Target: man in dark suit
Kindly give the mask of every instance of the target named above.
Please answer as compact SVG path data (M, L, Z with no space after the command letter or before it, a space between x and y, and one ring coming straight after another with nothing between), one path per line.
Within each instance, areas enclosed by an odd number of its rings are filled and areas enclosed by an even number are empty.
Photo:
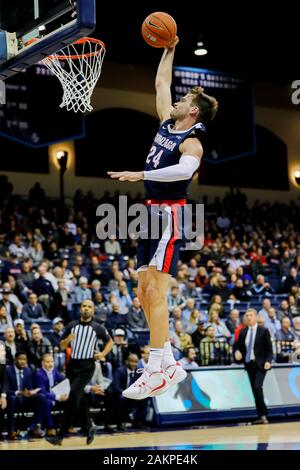
M136 428L146 428L145 424L147 408L147 399L141 400L134 400L128 399L122 396L122 392L136 381L141 376L137 373L138 355L131 353L129 355L125 365L120 367L115 371L113 384L116 398L116 406L117 428L122 431L126 430L126 421L128 421L128 416L132 415L133 426Z
M256 310L249 308L246 312L244 318L247 327L241 330L237 344L237 348L235 352L235 359L238 361L243 361L248 374L252 389L259 418L258 420L254 421L254 424L268 424L267 415L267 408L264 401L263 390L263 383L266 373L271 367L272 358L273 358L272 344L269 330L257 324L257 314Z
M46 432L47 436L51 436L56 434L55 428L51 414L51 410L54 408L57 403L66 401L68 399L68 395L64 395L56 396L51 390L54 386L63 381L65 378L54 366L54 359L52 354L47 353L42 356L42 366L36 373L34 381L35 383L35 387L40 389L38 393L43 395L45 398L45 413L44 418L47 431Z
M22 411L26 409L33 411L34 409L34 416L33 421L30 427L30 433L35 437L43 437L44 433L40 429L44 413L45 413L45 398L42 394L38 394L38 390L33 388L33 372L27 365L27 354L20 352L18 352L15 357L15 365L7 366L6 369L7 391L7 412L8 434L8 440L14 440L18 438L14 430L14 413L21 409Z
M29 322L33 322L36 320L44 317L43 307L42 306L38 301L37 295L33 292L29 295L28 299L29 301L25 304L24 305L22 311L22 319L25 321Z

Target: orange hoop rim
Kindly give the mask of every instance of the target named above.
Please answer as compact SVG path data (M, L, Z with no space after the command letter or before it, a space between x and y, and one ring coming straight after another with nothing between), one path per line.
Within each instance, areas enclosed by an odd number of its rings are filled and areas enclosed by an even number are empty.
M68 55L62 55L52 54L45 58L45 59L54 60L61 60L61 61L69 59L72 60L78 60L78 59L94 57L100 54L104 49L104 51L106 50L104 42L98 39L87 37L83 37L71 44L74 44L72 45L81 44L85 44L86 42L90 42L95 44L99 44L101 47L100 49L93 52L85 53L86 54Z

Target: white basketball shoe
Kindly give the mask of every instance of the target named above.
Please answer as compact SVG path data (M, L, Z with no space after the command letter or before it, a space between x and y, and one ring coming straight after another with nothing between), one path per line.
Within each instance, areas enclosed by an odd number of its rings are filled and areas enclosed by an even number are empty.
M170 388L184 380L187 376L187 372L183 369L181 365L178 362L174 364L169 366L164 370L164 374L167 381L167 383L166 387L164 387L163 391L159 391L158 395L159 394L163 393Z
M122 392L123 396L129 399L141 400L149 397L153 397L163 393L167 385L167 379L163 371L151 372L153 373L148 372L146 368L136 372L142 372L141 377L135 381L132 385Z

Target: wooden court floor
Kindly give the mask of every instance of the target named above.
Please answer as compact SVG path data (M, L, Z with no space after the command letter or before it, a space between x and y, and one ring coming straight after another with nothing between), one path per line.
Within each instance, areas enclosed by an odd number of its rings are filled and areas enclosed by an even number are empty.
M86 446L84 437L71 437L64 440L62 447L53 447L43 439L37 440L23 440L11 443L5 441L0 443L0 450L59 450L118 449L186 449L221 450L300 450L300 422L285 422L266 425L241 425L222 427L213 427L176 430L164 430L148 432L129 432L110 435L98 433L92 445Z

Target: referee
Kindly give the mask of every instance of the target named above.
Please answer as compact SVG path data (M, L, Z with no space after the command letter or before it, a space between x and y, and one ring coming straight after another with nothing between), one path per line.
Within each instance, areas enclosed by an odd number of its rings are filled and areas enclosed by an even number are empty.
M95 360L100 360L106 356L112 349L113 342L106 329L98 323L93 321L94 313L94 303L90 300L86 300L81 303L80 311L81 315L80 320L74 321L68 324L65 330L60 343L61 350L65 350L70 343L72 349L71 358L66 367L66 375L70 382L70 393L64 411L61 429L58 434L47 438L48 442L54 445L62 445L62 441L68 431L69 427L73 424L74 418L78 413L81 401L84 399L84 388L89 382L93 375L95 367ZM87 425L87 445L92 442L97 428L91 425L88 408L86 408L86 416L84 417ZM105 344L105 349L101 352L95 353L95 347L98 339L102 339Z

